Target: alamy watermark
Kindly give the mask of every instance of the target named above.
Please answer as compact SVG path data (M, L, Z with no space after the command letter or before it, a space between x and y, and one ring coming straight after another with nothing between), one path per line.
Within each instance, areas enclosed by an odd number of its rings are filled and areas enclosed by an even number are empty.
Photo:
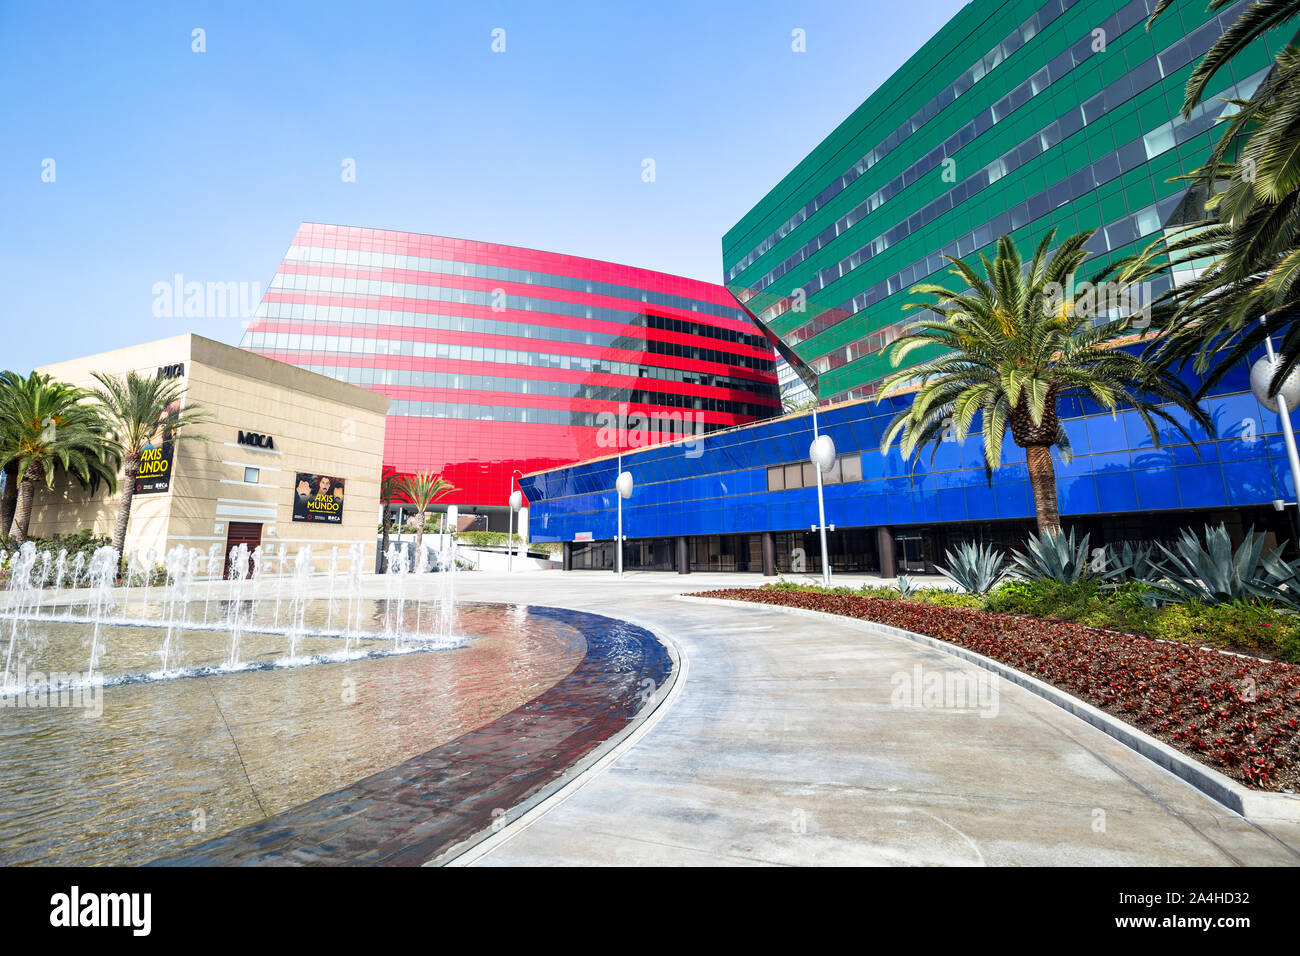
M26 666L20 662L12 672L10 682L0 689L0 710L63 707L82 709L86 718L102 717L104 681L102 673L88 677L80 672L55 672L27 671Z
M1128 317L1134 330L1150 328L1153 297L1148 283L1100 282L1076 282L1071 274L1065 284L1049 283L1044 286L1044 308L1048 315L1060 314L1067 304L1071 306L1075 315L1086 318L1103 318L1116 319Z
M917 663L910 672L900 671L891 675L891 684L895 686L890 699L890 707L916 709L947 710L957 712L977 711L982 718L996 717L999 709L999 692L997 675L979 668L965 669L927 670Z
M701 412L656 412L652 415L630 411L627 403L620 403L617 411L600 411L596 417L598 447L621 451L681 440L686 458L700 458L704 450L705 421Z
M151 290L153 295L152 313L155 318L251 318L262 298L261 284L257 282L210 282L186 281L183 274L174 274L172 281L161 281L154 283Z

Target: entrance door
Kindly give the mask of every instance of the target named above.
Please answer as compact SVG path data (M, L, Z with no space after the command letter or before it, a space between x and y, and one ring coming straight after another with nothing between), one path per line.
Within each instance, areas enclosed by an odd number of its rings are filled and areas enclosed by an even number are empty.
M924 554L923 540L921 534L898 534L895 539L895 553L897 570L901 573L924 573L926 569Z
M228 578L231 570L230 559L231 550L244 543L250 553L261 544L262 524L260 523L230 521L228 525L228 531L225 554L225 566L224 575Z

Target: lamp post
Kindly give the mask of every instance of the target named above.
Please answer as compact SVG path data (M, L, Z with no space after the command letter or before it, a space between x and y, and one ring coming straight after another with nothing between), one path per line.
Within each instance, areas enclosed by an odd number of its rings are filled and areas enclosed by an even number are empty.
M510 511L509 516L507 549L508 553L508 571L512 571L513 567L514 545L513 547L514 524L515 514L520 510L522 502L522 492L516 489L512 491L509 497L509 503Z
M829 435L818 435L817 412L814 406L812 418L813 422L813 440L810 445L809 456L814 465L816 474L819 523L823 586L830 587L831 571L828 555L822 474L833 467L836 454L835 446Z
M448 557L452 565L454 565L456 548L455 535L458 531L458 505L452 504L447 506L444 529L446 535L443 543Z
M1266 334L1264 340L1267 355L1255 362L1250 371L1250 383L1253 394L1263 406L1279 415L1295 494L1300 495L1300 460L1289 412L1300 404L1300 368L1292 369L1274 397L1269 394L1269 387L1279 363L1270 336ZM1300 547L1300 510L1294 517L1293 525L1297 530L1297 546ZM1267 316L1260 318L1261 324L1266 324Z
M634 485L633 478L630 472L621 471L621 453L618 457L618 474L615 485L617 496L617 529L616 552L616 573L619 578L623 578L623 543L624 539L623 530L622 507L623 500L631 497Z

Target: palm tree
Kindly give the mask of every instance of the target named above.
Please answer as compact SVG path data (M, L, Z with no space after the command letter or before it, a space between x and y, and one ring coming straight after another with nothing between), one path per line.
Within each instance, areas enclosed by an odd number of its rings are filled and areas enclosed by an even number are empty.
M391 521L389 513L393 499L400 493L401 478L393 471L381 477L380 498L383 505L381 553L380 558L380 573L386 573L387 567L390 532L389 530Z
M426 515L433 502L457 488L429 470L413 475L403 476L399 481L397 487L398 492L408 498L417 510L418 519L415 541L415 553L417 557L421 552L423 534Z
M1274 376L1274 392L1300 359L1300 325L1294 321L1300 300L1300 53L1298 33L1276 57L1272 69L1249 98L1229 101L1235 110L1205 164L1183 177L1199 195L1206 195L1204 218L1155 241L1132 261L1152 275L1173 265L1199 269L1196 277L1163 295L1152 314L1157 327L1168 333L1150 347L1151 358L1169 365L1191 362L1205 375L1202 394L1259 345L1268 332L1282 330L1281 363ZM1260 0L1249 5L1209 50L1188 79L1182 113L1188 117L1201 103L1211 81L1242 51L1269 32L1300 17L1300 0ZM1234 0L1210 0L1209 9L1214 13L1231 6ZM1160 0L1147 25L1171 6L1173 0Z
M104 440L122 462L124 482L112 539L113 546L122 554L129 523L136 481L144 450L156 442L178 442L182 439L207 440L204 436L190 433L193 426L211 420L211 415L198 406L180 407L185 392L181 380L157 378L131 371L123 375L93 373L100 385L91 391L99 403L108 425Z
M1200 102L1211 80L1230 63L1233 57L1272 30L1288 23L1300 14L1300 0L1256 0L1242 12L1237 20L1211 47L1189 77L1186 87L1182 112L1187 117ZM1176 0L1159 0L1147 21L1148 29ZM1209 0L1207 11L1217 13L1236 4L1239 0ZM1300 39L1299 33L1293 37L1289 46L1295 46Z
M55 475L61 468L93 492L102 481L113 491L116 487L117 460L113 448L104 442L105 422L98 409L88 401L89 393L72 385L54 380L48 375L34 372L26 378L12 371L0 372L0 456L6 466L12 463L18 481L11 535L19 543L26 541L37 481L43 481L47 488L53 486Z
M782 413L787 415L810 410L817 406L818 401L815 396L810 396L806 398L797 400L784 396L782 398Z
M4 467L5 486L3 496L0 500L0 536L7 536L16 508L19 481L17 461L9 461Z
M936 301L907 305L928 310L938 316L909 325L887 350L895 367L917 349L939 349L938 356L888 375L876 401L915 389L914 398L893 418L882 442L882 454L901 436L901 452L908 458L921 446L951 439L960 442L970 433L982 434L988 474L1000 466L1003 441L1008 425L1015 445L1024 449L1040 532L1060 530L1052 447L1069 456L1069 443L1058 416L1059 401L1070 394L1084 395L1113 413L1124 404L1134 407L1157 445L1160 438L1155 418L1170 423L1191 442L1191 436L1167 410L1149 401L1147 396L1182 407L1207 431L1212 427L1208 414L1197 405L1187 387L1168 370L1153 369L1119 345L1144 338L1134 331L1135 315L1098 319L1088 301L1069 293L1074 273L1088 256L1083 248L1093 229L1065 239L1049 259L1054 230L1044 237L1027 269L1011 237L1000 238L994 261L981 253L984 277L963 260L948 257L954 274L971 288L960 294L936 284L918 285L911 292L931 296ZM1127 287L1123 276L1109 286Z

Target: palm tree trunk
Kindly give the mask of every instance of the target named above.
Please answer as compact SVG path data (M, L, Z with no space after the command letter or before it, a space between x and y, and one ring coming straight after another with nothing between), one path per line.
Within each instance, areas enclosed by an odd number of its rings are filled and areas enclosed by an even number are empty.
M112 540L113 547L117 550L119 557L124 553L124 546L130 518L135 488L135 483L140 464L138 456L134 456L125 460L124 471L124 478L120 503Z
M418 522L415 540L415 547L412 568L413 571L418 567L419 557L421 553L423 533L426 514L424 510L418 513Z
M0 536L6 537L10 535L17 502L19 482L17 461L12 461L4 467L5 477L5 489L3 497L0 501Z
M1027 445L1026 451L1029 479L1033 493L1039 532L1059 532L1061 528L1056 491L1054 463L1051 454L1051 445Z
M13 539L20 545L26 541L36 486L36 477L25 475L19 484L13 523Z
M390 518L388 506L391 502L385 502L382 521L382 534L379 573L386 573L388 569L387 564L388 559L387 554L389 546L389 534Z

